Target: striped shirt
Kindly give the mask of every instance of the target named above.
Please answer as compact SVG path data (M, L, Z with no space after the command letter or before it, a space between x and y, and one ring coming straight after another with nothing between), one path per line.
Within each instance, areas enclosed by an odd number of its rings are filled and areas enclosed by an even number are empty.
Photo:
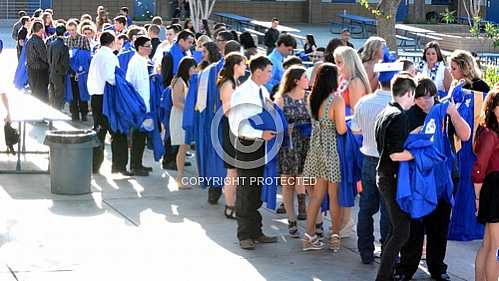
M360 150L364 155L374 157L379 157L379 154L377 150L375 135L375 123L378 115L386 106L391 100L392 96L390 91L378 90L373 94L364 96L358 102L356 106L354 115L352 119L351 129L354 131L361 131L363 138L363 142Z
M90 50L90 43L87 37L86 37L82 35L78 34L74 37L69 36L64 38L64 41L70 50L73 49L79 49Z

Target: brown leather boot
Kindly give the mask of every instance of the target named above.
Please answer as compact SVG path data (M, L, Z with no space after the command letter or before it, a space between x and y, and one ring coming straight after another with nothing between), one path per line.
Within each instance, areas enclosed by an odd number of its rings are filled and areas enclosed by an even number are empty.
M298 214L297 219L300 220L305 220L307 219L306 206L306 195L304 194L297 194L298 202Z

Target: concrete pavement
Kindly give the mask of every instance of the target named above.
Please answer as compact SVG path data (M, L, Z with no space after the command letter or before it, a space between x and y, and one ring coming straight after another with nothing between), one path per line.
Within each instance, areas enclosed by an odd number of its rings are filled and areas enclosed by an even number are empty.
M198 188L179 191L174 182L175 172L162 170L159 164L153 163L151 151L145 152L144 165L155 167L150 177L131 178L110 174L110 145L106 149L106 160L100 174L92 179L92 194L77 196L63 196L50 194L49 175L0 175L0 276L0 280L37 280L219 280L298 280L351 281L374 280L379 260L373 265L362 265L356 250L356 237L342 239L342 250L335 254L328 250L309 253L301 252L301 240L287 237L286 217L264 208L261 209L264 219L264 233L279 236L279 243L258 246L255 251L240 250L236 237L236 223L223 217L223 198L217 207L206 203L207 192ZM473 280L474 256L480 241L468 242L449 242L447 261L452 280ZM41 144L46 126L28 126L28 147L44 149ZM2 78L11 75L16 64L13 49L8 49L1 57L2 64L1 73ZM28 167L45 168L47 164L46 155L33 156L26 156ZM14 167L14 159L10 156L0 155L0 168ZM424 261L415 279L428 281ZM57 123L56 127L89 127L91 123L81 124L77 123L65 124ZM3 130L0 130L0 149L6 149L3 140ZM1 37L6 43L9 35L2 29ZM188 175L194 176L194 169L188 169ZM304 222L298 222L302 234ZM325 228L330 227L327 219Z

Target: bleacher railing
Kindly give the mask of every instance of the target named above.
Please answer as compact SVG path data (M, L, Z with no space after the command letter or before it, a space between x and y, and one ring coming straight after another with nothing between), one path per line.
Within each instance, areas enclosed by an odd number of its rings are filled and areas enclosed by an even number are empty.
M41 7L41 0L0 0L0 20L12 19L13 20L18 18L18 11L22 10L27 11L28 15L32 15L35 10Z

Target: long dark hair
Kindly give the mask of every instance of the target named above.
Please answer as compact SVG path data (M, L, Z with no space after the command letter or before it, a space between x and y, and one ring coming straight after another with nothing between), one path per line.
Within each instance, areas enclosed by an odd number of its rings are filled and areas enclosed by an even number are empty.
M499 125L494 110L499 104L499 87L496 87L495 89L489 92L483 104L479 120L479 126L483 128L487 128L494 131L499 135Z
M246 50L250 48L256 48L256 45L254 40L250 33L251 32L244 31L246 32L241 33L240 37L239 35L240 42L243 48Z
M344 46L344 44L342 40L338 38L333 38L335 39L331 39L328 44L324 53L324 61L326 62L335 63L334 57L334 53L335 49L341 46Z
M439 43L436 41L432 41L427 43L423 51L423 55L422 59L426 62L426 53L429 49L434 48L437 55L437 61L439 62L444 61L444 60Z
M312 116L315 120L320 120L319 111L320 107L324 101L328 98L330 94L336 91L338 86L338 68L334 64L330 63L325 63L320 65L316 79L311 93L309 102Z
M190 79L189 72L190 68L192 67L196 67L197 65L195 59L191 57L185 57L181 59L178 70L177 74L175 76L176 80L180 78L188 85Z
M297 86L297 82L301 79L303 75L306 71L304 67L295 65L296 66L292 66L286 70L283 76L282 82L280 84L279 89L277 93L275 98L281 98L292 90Z
M209 41L211 42L205 42L203 45L203 46L206 50L208 53L208 61L210 64L213 63L218 62L221 58L222 56L215 42Z
M209 23L207 19L202 19L202 23L204 28L205 34L206 35L209 37L211 37L211 32L209 27Z
M246 57L243 55L237 52L232 52L225 56L224 63L224 65L221 71L217 82L217 85L220 89L225 82L230 81L232 84L234 90L236 86L236 82L234 76L234 66L239 64L244 61L246 61Z
M314 37L312 34L308 34L307 33L306 38L308 42L309 47L315 46L316 47L317 47Z

